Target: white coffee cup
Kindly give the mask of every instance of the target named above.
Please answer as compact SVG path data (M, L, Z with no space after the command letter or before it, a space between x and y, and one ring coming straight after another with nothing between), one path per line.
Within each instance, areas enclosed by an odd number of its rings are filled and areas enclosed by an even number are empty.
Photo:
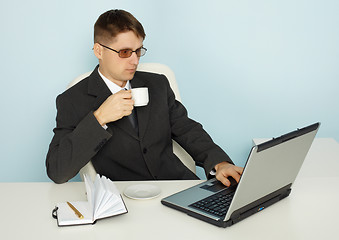
M149 101L148 88L146 87L142 87L138 88L132 88L131 90L132 98L134 101L134 106L136 107L145 106L147 105Z

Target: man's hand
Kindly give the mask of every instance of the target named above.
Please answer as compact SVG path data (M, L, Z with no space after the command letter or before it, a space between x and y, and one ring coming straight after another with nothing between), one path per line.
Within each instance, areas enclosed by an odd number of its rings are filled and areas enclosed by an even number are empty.
M110 122L116 121L122 118L122 117L130 115L132 113L134 101L132 99L131 90L122 90L112 95L105 100L102 104L94 113L94 115L98 121L102 126Z
M239 182L241 174L242 174L244 168L236 166L227 162L221 162L215 166L216 174L216 178L226 186L229 187L231 183L230 182L228 178L228 177L232 177L233 178L238 182Z

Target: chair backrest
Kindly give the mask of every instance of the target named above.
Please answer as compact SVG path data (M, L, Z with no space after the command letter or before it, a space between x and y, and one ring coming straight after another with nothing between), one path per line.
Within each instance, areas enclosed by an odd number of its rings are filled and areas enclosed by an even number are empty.
M157 63L141 63L138 67L138 71L151 72L165 75L169 81L171 87L174 93L177 100L181 101L179 90L177 85L174 72L167 66L163 64ZM173 151L178 157L191 171L195 173L196 171L195 163L192 158L178 143L173 140ZM83 180L83 174L88 174L94 179L96 172L90 160L88 164L83 167L80 171L80 175ZM68 88L74 85L91 74L91 71L86 73L82 74L73 80L68 86Z

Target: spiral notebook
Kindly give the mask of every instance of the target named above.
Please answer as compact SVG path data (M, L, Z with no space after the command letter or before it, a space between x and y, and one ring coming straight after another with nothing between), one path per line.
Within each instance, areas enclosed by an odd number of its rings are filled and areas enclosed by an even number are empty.
M128 212L123 200L118 190L113 182L104 176L100 177L97 173L94 183L88 175L84 175L86 189L87 195L87 201L79 201L58 203L52 213L53 217L57 219L58 226L65 226L87 224L92 224L96 222L96 220L110 217L126 213Z

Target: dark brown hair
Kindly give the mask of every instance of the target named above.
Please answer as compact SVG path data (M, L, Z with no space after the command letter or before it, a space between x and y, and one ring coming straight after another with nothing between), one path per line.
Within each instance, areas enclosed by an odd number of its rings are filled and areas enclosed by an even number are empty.
M139 37L145 39L146 35L143 28L142 24L130 13L126 11L122 10L110 10L100 15L96 22L94 26L94 43L100 43L107 44L111 42L119 33L123 32L132 31Z

